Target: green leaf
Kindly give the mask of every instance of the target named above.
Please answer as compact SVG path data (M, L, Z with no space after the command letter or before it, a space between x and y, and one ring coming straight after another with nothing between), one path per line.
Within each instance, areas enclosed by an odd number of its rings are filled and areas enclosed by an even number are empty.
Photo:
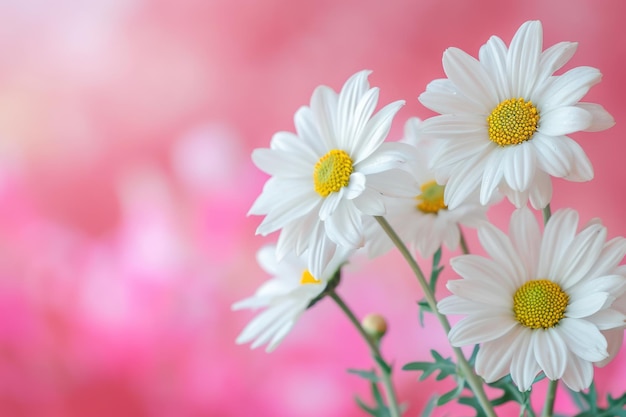
M457 375L457 370L455 365L450 358L443 358L438 352L431 350L431 354L435 360L435 362L414 362L404 365L403 370L415 370L423 372L419 379L419 380L423 380L437 371L436 380L441 380L451 375Z
M391 374L392 370L391 366L380 357L375 355L372 356L381 369L381 371L385 373L386 374Z
M463 390L464 386L464 381L462 380L458 382L458 384L456 388L446 393L439 397L437 401L437 405L440 406L445 404L459 397L461 394Z
M371 382L378 382L380 381L380 377L376 374L375 370L367 370L351 369L347 369L347 372L353 374L357 375Z
M438 398L435 394L429 400L427 404L420 417L431 417L431 415L434 409L437 404Z

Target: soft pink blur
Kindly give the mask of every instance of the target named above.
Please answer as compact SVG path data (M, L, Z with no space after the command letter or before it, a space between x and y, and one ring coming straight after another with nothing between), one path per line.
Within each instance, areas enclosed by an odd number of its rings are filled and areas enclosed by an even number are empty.
M398 139L407 118L432 116L416 100L430 80L442 77L441 56L447 46L457 46L474 55L492 33L508 42L521 23L534 18L543 21L546 47L563 40L579 41L578 52L567 68L582 65L598 67L605 77L585 99L605 106L618 122L609 132L574 135L595 165L596 179L583 185L556 181L552 208L575 207L584 221L598 215L608 227L610 236L626 235L625 194L626 80L626 4L622 0L588 1L460 2L444 1L140 0L6 0L0 3L0 416L156 416L300 416L361 416L352 395L369 399L366 383L344 369L372 367L366 348L335 306L326 300L307 313L273 354L233 343L253 313L229 311L231 303L250 295L267 277L255 263L255 250L277 237L261 238L253 234L261 219L245 215L267 178L250 163L251 149L266 146L275 130L293 130L293 113L308 101L315 86L326 83L336 89L356 70L371 69L370 83L381 88L381 103L407 99L394 124L391 139ZM347 269L341 292L359 315L377 311L389 318L390 330L383 351L396 365L395 379L401 401L409 404L409 415L418 415L432 394L446 392L451 383L416 382L417 374L399 370L405 362L428 359L430 348L449 354L445 337L430 316L426 331L418 325L415 301L421 298L417 284L396 253L375 261L357 260ZM626 352L625 348L610 367L596 371L600 393L625 391ZM511 208L505 204L489 212L498 226L506 225ZM435 416L471 414L469 409L447 406L436 410ZM556 411L571 412L571 401L562 390ZM471 249L480 253L474 234L468 233ZM541 404L541 387L534 397Z

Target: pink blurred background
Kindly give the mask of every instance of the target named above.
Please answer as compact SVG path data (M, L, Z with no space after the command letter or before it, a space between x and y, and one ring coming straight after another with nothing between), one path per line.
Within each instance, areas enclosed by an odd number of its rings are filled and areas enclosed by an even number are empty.
M361 416L352 395L369 399L366 383L344 369L372 367L365 345L329 300L306 313L281 346L270 355L233 341L254 313L229 311L231 303L250 295L267 277L255 262L255 250L277 238L253 235L261 219L245 216L267 177L251 164L251 149L267 146L274 131L293 130L293 115L320 83L338 89L353 72L371 68L370 83L381 88L381 103L407 99L395 122L390 139L400 139L404 122L411 116L432 116L416 99L430 80L442 77L441 56L447 46L457 46L474 55L492 33L508 41L522 22L539 18L544 24L544 48L562 40L579 41L579 50L567 67L587 65L599 68L605 77L585 99L605 106L618 122L609 132L574 135L593 161L597 178L583 185L556 181L553 208L575 207L583 220L601 216L611 236L626 235L624 215L626 172L623 161L626 131L626 3L620 0L589 1L461 2L446 1L132 0L3 0L0 4L0 416L155 416L273 416ZM451 383L416 382L417 374L399 370L405 362L428 359L430 348L449 354L444 335L430 317L425 330L418 325L415 301L422 297L415 281L396 253L373 261L358 259L348 268L340 291L359 315L377 311L389 318L390 332L383 344L384 354L396 364L395 380L401 401L409 405L408 415L419 415L432 393L445 393ZM611 367L596 371L599 392L620 394L626 390L626 352L624 348ZM511 208L505 203L489 212L494 223L505 227ZM471 415L471 410L446 405L433 415ZM556 411L570 412L571 400L561 390ZM467 232L472 251L481 253L472 231ZM542 384L533 399L540 405ZM443 277L454 277L448 267Z

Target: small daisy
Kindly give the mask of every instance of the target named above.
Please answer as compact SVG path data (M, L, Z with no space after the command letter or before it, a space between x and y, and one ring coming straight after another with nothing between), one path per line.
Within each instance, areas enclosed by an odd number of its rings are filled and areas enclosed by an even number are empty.
M261 248L257 254L257 260L262 269L274 277L259 287L254 296L233 304L233 310L248 308L254 309L261 308L266 308L248 324L236 340L239 345L253 341L251 349L267 343L266 352L274 350L294 326L300 316L309 306L312 301L322 294L330 280L341 266L348 259L349 253L344 250L337 251L323 274L317 278L312 275L307 268L305 259L292 254L288 255L281 261L276 260L276 245L268 245Z
M312 95L310 107L304 106L295 113L296 134L282 131L274 135L269 149L256 149L252 155L254 163L263 171L272 176L265 185L262 193L250 209L249 214L266 215L256 232L263 235L282 229L278 244L279 259L294 249L298 255L309 249L308 267L314 275L320 275L332 257L338 245L349 248L358 248L364 245L362 215L382 215L386 212L382 195L409 195L410 179L406 181L407 173L397 168L407 161L406 144L383 142L389 131L393 117L405 102L399 101L389 104L374 114L378 99L378 89L369 87L367 77L371 71L361 71L352 76L345 84L339 94L325 86L318 87Z
M417 251L425 258L431 257L442 244L452 250L457 248L461 239L460 226L476 227L485 220L487 207L480 204L476 195L475 202L467 201L450 211L444 202L444 186L437 183L433 171L427 168L435 149L435 144L422 136L420 130L421 121L417 118L411 118L406 122L403 142L413 146L415 150L414 163L407 164L419 187L412 198L389 198L387 204L388 212L385 217L404 242L413 250ZM392 248L393 244L376 222L372 220L368 226L368 235L366 246L370 257L378 256Z
M500 38L493 36L479 51L479 61L457 48L448 48L443 55L443 67L448 78L432 81L419 99L423 105L441 114L424 122L424 132L435 138L443 140L443 145L433 161L438 181L446 184L445 201L451 209L457 206L469 195L479 188L481 204L486 204L497 189L504 194L518 207L525 205L529 198L534 208L544 208L552 197L551 176L574 181L587 181L593 178L593 168L582 148L566 135L579 131L600 131L613 126L614 120L601 105L579 102L591 87L601 80L601 74L597 69L589 67L576 67L559 76L552 75L574 55L577 43L562 42L542 51L542 27L539 21L530 21L523 24L514 36L508 49Z
M624 269L618 266L626 253L626 239L619 237L606 242L606 229L598 222L591 222L577 233L578 215L574 210L562 210L554 214L547 224L542 237L539 226L528 208L516 210L512 216L508 236L492 225L486 224L479 229L479 240L491 259L475 255L460 256L451 260L451 267L465 279L449 281L447 287L454 294L439 302L440 311L445 314L462 314L467 316L454 325L448 336L454 346L481 344L476 361L476 372L488 382L493 382L509 374L522 392L529 389L540 370L551 380L561 379L572 390L578 391L589 387L593 378L593 364L604 365L621 339L614 334L607 343L607 333L623 330L626 318L622 307L614 305L626 288L626 275Z

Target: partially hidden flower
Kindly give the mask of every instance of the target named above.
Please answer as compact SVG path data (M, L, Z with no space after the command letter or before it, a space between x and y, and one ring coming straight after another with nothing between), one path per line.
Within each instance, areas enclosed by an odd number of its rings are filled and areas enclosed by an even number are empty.
M386 219L405 243L413 250L417 251L425 258L431 257L442 244L452 250L457 248L461 240L461 226L476 227L486 220L486 211L488 207L480 204L477 195L452 210L444 202L445 186L437 183L434 173L429 167L429 162L436 151L436 142L423 137L420 130L422 122L417 118L411 118L406 122L403 141L414 148L414 162L406 165L419 188L411 198L388 198ZM368 221L366 247L370 257L378 256L393 248L392 242L375 221Z
M270 148L256 149L252 155L254 163L271 177L248 213L266 216L256 231L263 236L281 229L278 245L279 259L292 250L299 254L309 249L308 267L314 275L320 275L338 247L357 248L364 244L362 215L385 215L384 195L401 196L411 194L410 179L407 173L398 169L409 157L404 144L394 143L383 143L389 131L393 118L404 102L396 101L374 113L379 93L377 88L370 88L367 78L371 71L361 71L350 77L338 94L328 87L320 86L313 93L310 105L301 107L295 114L296 133L278 132L272 138Z
M232 310L264 308L244 329L235 341L239 344L252 342L251 348L255 348L267 343L266 351L270 352L276 348L293 327L299 318L316 299L320 297L335 274L348 259L350 252L342 249L337 251L322 274L316 277L307 268L305 258L289 254L280 261L276 258L276 245L266 245L257 252L257 260L262 269L273 277L261 285L253 296L232 304Z
M542 235L537 221L529 209L523 208L514 212L511 218L508 236L490 223L479 228L479 239L489 258L476 255L465 255L451 259L451 266L464 279L448 281L447 287L454 294L438 302L438 307L443 314L459 314L467 316L453 326L448 336L454 346L480 344L475 371L488 382L493 382L509 374L521 391L529 390L540 370L551 380L561 379L572 390L578 391L589 387L593 379L593 365L605 365L620 347L626 318L623 303L626 286L626 275L623 267L618 266L626 253L626 239L619 237L606 242L607 230L597 221L590 222L578 232L578 214L572 209L557 211L548 222Z
M441 114L425 121L424 131L433 137L443 140L443 146L432 161L439 182L446 184L445 201L453 209L479 188L481 204L486 204L497 189L518 207L525 205L529 199L534 208L544 208L552 197L552 176L572 181L587 181L593 178L593 168L583 149L567 135L579 131L601 131L614 125L614 119L601 105L579 102L590 88L601 80L601 73L593 67L576 67L559 76L552 75L572 57L577 47L576 43L562 42L542 51L542 27L540 21L530 21L523 24L514 36L508 48L499 37L493 36L480 48L478 60L457 48L448 48L443 55L443 67L448 79L433 80L419 98L422 104Z

